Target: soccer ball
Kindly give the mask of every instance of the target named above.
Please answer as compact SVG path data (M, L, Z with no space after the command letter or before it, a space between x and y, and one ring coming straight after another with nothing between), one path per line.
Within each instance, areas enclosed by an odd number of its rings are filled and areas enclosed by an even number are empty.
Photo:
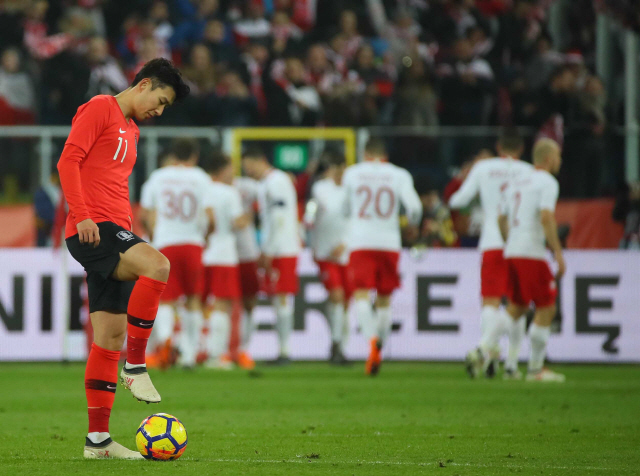
M183 424L174 416L164 413L158 413L150 416L143 420L136 433L136 444L138 450L144 458L154 460L174 460L179 458L184 452L186 448L188 439L186 430Z

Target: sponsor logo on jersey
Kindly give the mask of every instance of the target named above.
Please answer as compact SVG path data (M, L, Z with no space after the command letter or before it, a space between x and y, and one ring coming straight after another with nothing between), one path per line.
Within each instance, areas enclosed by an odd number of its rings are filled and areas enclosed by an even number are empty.
M128 231L119 231L116 236L123 241L129 241L133 239L134 239L134 234Z

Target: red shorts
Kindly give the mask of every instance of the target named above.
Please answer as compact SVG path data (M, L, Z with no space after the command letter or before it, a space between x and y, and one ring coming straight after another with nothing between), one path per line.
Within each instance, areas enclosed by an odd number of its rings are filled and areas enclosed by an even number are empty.
M399 253L394 251L370 250L359 250L351 252L349 266L349 273L353 290L368 289L376 289L379 294L384 295L390 295L394 290L400 286L400 280L398 271Z
M256 295L259 290L258 271L257 262L243 262L239 263L241 293L243 297L251 297Z
M506 261L503 256L503 251L500 249L487 250L482 253L481 278L481 294L483 298L501 298L507 295L508 287L508 267Z
M521 306L528 306L532 301L538 308L547 307L555 304L557 294L556 281L547 262L543 260L523 258L510 258L506 260L509 272L509 290L508 295L511 302Z
M204 268L202 262L202 257L203 247L196 245L176 245L166 247L159 250L170 262L170 272L166 287L161 297L161 301L174 301L183 296L192 296L202 294L203 284Z
M299 287L298 277L296 272L297 266L297 257L277 257L272 260L271 272L264 277L265 281L265 289L268 295L285 294L297 294Z
M241 297L240 282L240 277L239 266L207 266L205 269L203 300L205 303L209 295L222 299L238 299Z
M317 261L320 271L320 278L327 291L330 291L334 289L343 289L345 296L345 300L349 300L352 294L353 290L348 277L348 267L332 261Z

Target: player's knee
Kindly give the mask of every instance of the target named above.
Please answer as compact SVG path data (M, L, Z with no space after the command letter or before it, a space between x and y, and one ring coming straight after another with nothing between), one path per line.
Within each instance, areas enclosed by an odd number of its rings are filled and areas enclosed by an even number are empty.
M168 259L161 253L158 252L153 264L153 272L155 279L166 282L168 279L170 271L170 263Z

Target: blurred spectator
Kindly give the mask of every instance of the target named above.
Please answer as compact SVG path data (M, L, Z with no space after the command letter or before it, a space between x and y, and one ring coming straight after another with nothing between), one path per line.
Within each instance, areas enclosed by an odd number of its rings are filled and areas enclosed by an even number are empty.
M340 39L340 50L336 52L341 55L346 61L352 61L363 42L363 38L358 31L358 20L356 14L350 10L346 10L341 13L339 23L340 27L340 31L338 35Z
M220 18L219 5L219 0L200 0L197 2L190 2L186 0L181 0L178 2L185 17L185 19L175 27L173 34L169 42L170 48L178 50L184 50L191 44L201 41L208 21Z
M631 183L633 184L622 183L619 187L616 196L616 200L614 208L612 212L612 218L616 221L624 224L624 235L620 243L620 249L640 249L640 183Z
M154 36L163 44L168 44L172 36L173 36L174 28L170 21L169 22L170 14L169 9L166 1L162 0L155 0L150 7L148 15L151 22L155 25L154 30Z
M493 72L488 62L483 59L474 57L471 42L465 38L461 38L454 43L454 56L450 62L441 64L437 70L441 79L442 99L444 109L441 116L443 124L452 125L478 125L487 124L492 109L491 96L495 86Z
M261 116L265 118L267 111L267 100L263 83L263 77L269 73L270 52L264 42L255 41L249 44L241 58L244 65L244 78L257 102L258 110Z
M113 95L127 88L129 84L120 66L114 58L109 55L107 42L104 38L97 36L91 39L88 46L87 59L91 69L87 94L87 99L99 94L104 94Z
M420 227L418 243L422 243L429 247L449 247L454 245L458 239L454 229L450 211L441 199L438 191L431 189L420 194L420 198L423 206L423 215Z
M505 12L499 19L499 28L495 47L493 51L496 59L506 70L508 76L512 67L523 64L530 55L537 39L545 31L537 14L537 0L513 0L514 4L513 8Z
M24 24L24 43L27 50L32 57L42 60L50 58L58 54L71 46L74 41L74 36L69 33L63 33L47 36L48 27L45 21L46 14L49 7L48 1L44 0L36 0L31 2L29 6L26 10L26 20Z
M190 55L190 62L182 68L183 75L193 85L192 92L198 95L205 95L213 92L216 84L216 71L212 62L211 53L208 47L203 44L197 44L192 47Z
M316 89L306 84L304 65L298 57L290 57L285 60L284 75L280 78L275 79L271 78L265 86L265 91L267 99L269 124L276 126L302 126L313 127L317 125L321 110L321 101Z
M35 220L36 224L36 242L38 247L51 246L51 233L55 218L55 212L61 197L60 180L57 171L50 175L48 183L39 186L34 195Z
M214 116L212 123L221 126L248 126L256 124L258 113L256 99L251 95L249 90L242 80L239 74L234 71L229 71L223 74L216 88L216 100L215 105L212 109Z
M224 23L219 20L209 20L206 24L203 35L203 39L202 43L210 49L215 67L218 71L222 72L229 69L240 62L240 57L234 44L227 42L226 36L226 29Z
M7 48L2 54L0 65L0 125L25 124L30 124L34 122L35 104L35 93L34 86L30 77L27 73L22 70L21 59L18 48Z
M362 96L361 95L362 107L361 119L357 122L362 125L370 125L375 124L378 120L379 110L383 109L394 92L394 83L391 77L375 63L374 49L368 44L363 44L357 53L353 67L353 71L357 74L359 81L363 83Z
M396 95L396 104L394 124L402 126L434 126L438 125L437 105L437 98L435 94L425 66L424 62L418 60L412 61L409 67L405 69L401 75Z
M552 49L552 39L547 35L543 33L536 41L533 55L526 64L524 72L524 76L526 79L526 86L532 90L538 90L548 83L551 76L556 69L564 63L564 55Z
M268 20L264 17L264 8L261 2L251 0L246 6L246 16L235 24L234 30L237 44L243 45L252 40L261 39L265 39L271 35L272 31L271 25Z
M24 32L23 25L27 0L5 0L0 3L0 48L12 46L21 46L23 42Z

